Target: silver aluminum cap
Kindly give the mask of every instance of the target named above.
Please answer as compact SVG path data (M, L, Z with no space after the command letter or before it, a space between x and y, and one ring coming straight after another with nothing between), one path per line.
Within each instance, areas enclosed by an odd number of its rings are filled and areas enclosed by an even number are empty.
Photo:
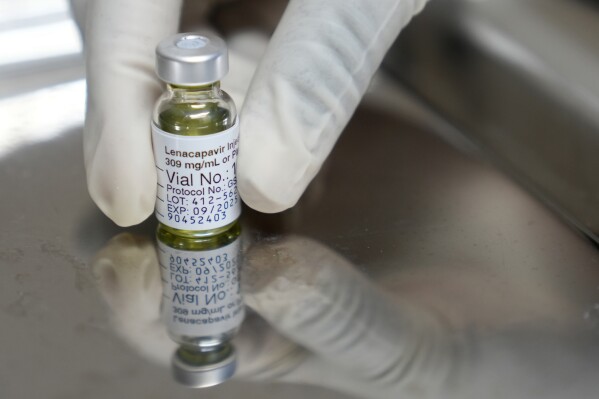
M217 36L206 33L182 33L170 37L160 42L156 49L156 71L159 78L167 83L185 86L192 86L208 84L221 80L228 72L228 53L225 41Z
M220 359L216 362L207 364L197 364L191 363L180 356L178 351L172 356L172 373L175 381L185 386L192 388L201 388L214 386L222 383L228 380L234 375L236 368L236 355L232 346L226 357Z

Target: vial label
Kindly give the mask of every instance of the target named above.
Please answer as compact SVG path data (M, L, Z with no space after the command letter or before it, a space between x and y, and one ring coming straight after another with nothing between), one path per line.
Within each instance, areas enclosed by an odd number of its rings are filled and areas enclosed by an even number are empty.
M170 333L180 336L197 337L213 336L229 332L239 327L244 317L244 307L239 287L240 240L238 239L232 243L218 249L203 251L185 251L172 248L158 241L158 250L163 286L163 317Z
M235 173L239 139L239 124L237 120L233 127L219 133L202 136L182 136L165 132L152 123L152 135L158 182L155 212L158 221L173 228L185 230L210 230L230 224L238 218L241 212L241 202L238 194Z

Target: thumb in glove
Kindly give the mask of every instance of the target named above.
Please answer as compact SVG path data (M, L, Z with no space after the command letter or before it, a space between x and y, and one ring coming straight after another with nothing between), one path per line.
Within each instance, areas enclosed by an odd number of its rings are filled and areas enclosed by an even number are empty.
M154 53L156 44L163 38L177 31L181 2L170 0L91 0L87 7L86 38L86 60L88 99L84 136L84 157L90 195L102 211L119 225L126 226L139 223L152 213L155 201L156 179L150 132L150 120L154 102L162 90L154 74Z

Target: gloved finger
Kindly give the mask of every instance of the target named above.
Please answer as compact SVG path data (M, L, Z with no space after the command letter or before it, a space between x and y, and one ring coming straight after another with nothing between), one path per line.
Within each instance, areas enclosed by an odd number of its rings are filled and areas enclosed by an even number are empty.
M154 53L156 44L165 37L177 31L181 0L92 0L88 6L85 39L88 94L86 119L84 133L84 158L90 195L102 211L116 223L122 226L137 224L149 216L154 209L156 177L151 142L150 127L151 113L155 100L160 92L160 85L154 75Z
M245 202L254 209L264 212L278 212L293 206L317 172L355 109L386 52L402 28L424 5L427 0L328 0L291 0L258 68L249 89L241 115L241 135L238 165L238 180L240 193Z
M232 98L238 109L242 107L253 75L268 43L268 37L257 32L245 31L231 36L227 38L228 53L229 59L229 72L222 80L222 87Z

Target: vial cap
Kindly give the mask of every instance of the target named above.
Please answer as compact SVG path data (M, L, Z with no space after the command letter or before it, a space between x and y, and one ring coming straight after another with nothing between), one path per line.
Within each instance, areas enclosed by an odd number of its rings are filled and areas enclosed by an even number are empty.
M175 352L172 358L172 371L175 381L185 386L192 388L201 388L213 386L220 384L231 378L234 374L236 369L236 355L232 345L226 355L217 361L204 363L191 361L182 356L180 351Z
M156 71L159 78L167 83L185 86L194 86L212 83L221 79L228 73L228 53L225 41L216 35L205 33L182 33L167 38L160 42L156 49Z

